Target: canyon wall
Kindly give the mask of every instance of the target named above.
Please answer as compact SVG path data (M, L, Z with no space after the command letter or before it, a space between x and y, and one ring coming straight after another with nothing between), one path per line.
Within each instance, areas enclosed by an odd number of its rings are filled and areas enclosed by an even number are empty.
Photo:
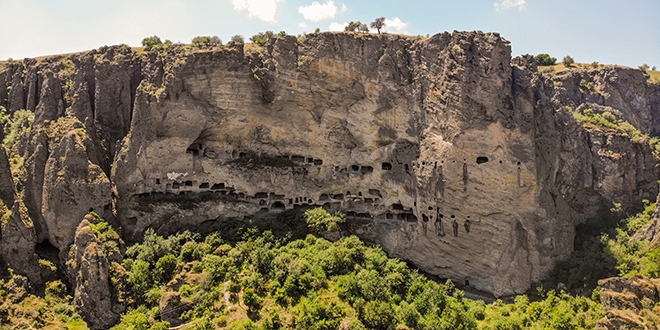
M164 235L211 221L227 221L319 206L348 214L347 230L434 275L453 279L500 296L523 292L547 275L556 262L571 255L576 224L595 220L614 205L629 213L644 199L655 199L658 192L654 157L646 135L659 133L660 87L648 84L641 71L611 66L540 74L532 57L511 58L510 44L496 33L454 32L424 38L346 33L324 33L273 38L263 48L246 50L241 44L205 50L175 49L164 53L148 52L139 54L123 47L108 47L82 54L10 63L0 70L0 103L12 113L23 108L34 111L34 120L9 151L9 162L0 161L0 182L17 182L11 203L23 203L33 224L29 229L35 239L25 244L56 249L64 261L80 221L91 208L120 228L123 239L136 242L149 227ZM643 135L634 137L630 132L581 124L575 115L587 111L610 114L633 125ZM23 170L4 170L12 162L23 162ZM6 239L3 226L2 246L17 245Z

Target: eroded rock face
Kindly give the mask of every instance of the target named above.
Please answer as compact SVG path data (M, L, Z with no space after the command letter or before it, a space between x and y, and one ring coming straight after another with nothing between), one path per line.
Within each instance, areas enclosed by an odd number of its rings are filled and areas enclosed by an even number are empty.
M78 226L75 233L75 241L71 248L70 254L73 259L67 264L70 266L69 275L71 282L74 286L74 304L91 329L108 329L119 320L119 316L125 309L124 304L118 300L117 292L111 281L113 268L121 267L122 258L121 251L115 246L107 244L99 239L92 228L91 224L99 220L93 216L87 216Z
M658 134L660 90L636 70L609 67L572 70L554 75L539 73L532 57L511 58L509 43L497 34L454 32L421 39L390 35L327 33L272 38L260 53L227 46L188 54L177 50L164 57L148 52L142 57L120 47L108 47L64 58L12 63L0 75L0 103L11 109L35 109L35 124L11 151L24 159L26 174L19 177L21 197L33 222L37 243L47 239L65 255L82 215L92 208L117 221L126 240L137 241L148 227L163 235L205 223L318 206L345 211L350 232L381 245L390 255L410 261L425 271L501 295L524 292L572 251L576 225L594 219L617 203L624 212L633 212L641 200L657 196L655 161L645 140L632 140L626 132L579 125L573 111L609 112L645 133Z
M104 206L109 204L111 197L111 187L110 182L100 167L90 161L85 151L85 147L82 141L84 137L73 131L63 136L60 142L55 145L46 163L42 199L42 207L41 212L48 230L49 240L53 245L61 251L66 251L68 247L73 241L75 229L79 225L72 219L81 218L88 212L94 210L102 210Z
M569 113L556 113L565 98L577 106L591 100L555 89L550 77L539 74L530 60L518 59L512 65L509 44L497 35L477 33L444 33L425 40L345 34L318 34L298 42L293 38L279 38L266 45L264 54L246 56L234 49L193 54L168 77L160 95L137 95L131 131L116 159L113 176L118 194L117 212L127 233L141 233L146 227L166 228L166 217L140 210L158 195L212 193L248 202L270 212L319 205L347 212L353 233L379 244L392 255L410 261L426 271L444 277L448 277L500 295L523 292L550 270L556 260L567 257L572 249L575 224L586 221L614 202L630 208L642 199L658 194L653 169L655 162L646 145L633 143L624 135L583 129Z
M615 277L601 280L597 283L602 287L600 294L600 300L606 312L606 316L597 322L596 329L648 329L655 328L651 321L657 320L657 307L660 306L660 280L656 279L651 279L641 275L627 277ZM649 314L654 318L648 319Z

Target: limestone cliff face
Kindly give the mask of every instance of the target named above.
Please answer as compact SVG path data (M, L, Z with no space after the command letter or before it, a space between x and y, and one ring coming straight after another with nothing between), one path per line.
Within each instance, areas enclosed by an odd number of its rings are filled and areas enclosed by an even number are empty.
M427 272L466 283L499 296L522 292L544 277L557 261L571 254L576 223L593 220L601 211L619 203L624 211L630 211L642 200L657 196L655 160L645 139L632 140L626 132L580 126L573 113L590 109L597 113L608 111L645 133L658 134L660 90L636 70L608 67L553 74L539 73L531 57L511 59L509 43L496 34L453 32L422 39L388 35L325 33L274 38L258 51L245 51L242 45L199 51L141 55L115 47L40 63L13 63L0 73L0 103L12 111L27 108L35 111L34 127L12 150L25 160L27 174L21 180L22 197L35 224L37 242L47 239L62 252L73 242L76 226L88 208L108 210L103 216L120 225L124 239L136 241L148 227L165 234L210 221L227 221L259 213L322 206L347 213L349 231L381 245L389 254L410 261Z

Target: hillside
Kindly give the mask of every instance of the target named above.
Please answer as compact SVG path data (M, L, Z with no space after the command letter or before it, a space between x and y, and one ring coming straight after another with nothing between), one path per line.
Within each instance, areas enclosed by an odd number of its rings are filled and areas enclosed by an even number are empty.
M166 237L182 232L215 229L224 239L227 229L261 222L277 227L280 214L296 214L299 222L303 211L318 207L347 214L342 236L355 235L368 244L378 244L387 255L407 262L425 273L501 297L525 293L540 283L568 277L562 272L603 233L616 227L619 221L644 209L643 200L656 200L658 192L656 169L660 128L660 85L652 83L656 73L610 65L540 68L531 56L512 58L509 42L496 33L454 32L423 38L352 33L326 33L273 37L262 47L237 43L208 47L166 45L147 51L120 45L81 53L1 63L0 98L3 146L0 156L0 212L3 220L0 245L3 260L38 293L54 280L65 278L78 311L91 328L106 328L118 322L125 311L142 303L139 293L130 301L112 278L119 273L133 274L126 247L143 241L147 232ZM345 317L359 319L361 310L345 297L338 296ZM570 286L582 282L588 292L605 275L561 280ZM386 303L401 303L393 298L381 299Z

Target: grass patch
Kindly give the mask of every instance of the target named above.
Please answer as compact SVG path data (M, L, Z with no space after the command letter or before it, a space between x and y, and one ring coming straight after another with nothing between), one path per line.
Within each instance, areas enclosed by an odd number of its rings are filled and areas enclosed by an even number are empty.
M590 109L587 109L582 112L576 111L571 111L578 123L585 127L602 130L611 130L626 134L633 142L638 143L650 142L650 137L647 135L642 133L629 123L621 119L617 119L615 115L608 111L601 113L597 113Z

